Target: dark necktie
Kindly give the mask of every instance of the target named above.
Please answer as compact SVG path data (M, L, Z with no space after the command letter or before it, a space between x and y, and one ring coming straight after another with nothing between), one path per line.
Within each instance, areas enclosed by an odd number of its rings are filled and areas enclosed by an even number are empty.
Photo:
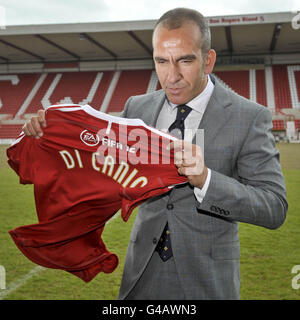
M179 138L184 139L184 121L188 115L192 110L191 108L185 105L178 105L177 108L177 114L176 119L170 126L168 131ZM163 261L167 261L173 255L172 250L171 244L170 233L167 222L166 225L164 229L160 239L157 245L155 250L159 253L160 256ZM168 208L173 208L172 204L168 204Z

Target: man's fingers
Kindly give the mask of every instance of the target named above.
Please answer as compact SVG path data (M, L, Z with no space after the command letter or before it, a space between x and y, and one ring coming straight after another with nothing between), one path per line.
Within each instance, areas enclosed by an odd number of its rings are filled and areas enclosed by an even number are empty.
M25 134L25 135L30 136L37 138L41 137L43 135L43 131L41 127L42 126L46 126L45 117L45 111L43 110L39 110L38 112L38 116L35 116L30 119L22 128Z
M174 152L184 152L186 158L190 157L190 155L192 155L194 151L195 145L192 144L192 143L182 140L175 140L177 141L173 141L167 146L167 150L174 150Z
M178 172L180 175L184 175L188 177L191 176L197 176L202 174L203 170L201 167L197 167L196 165L192 166L181 166L178 168Z
M35 131L32 126L31 121L27 122L23 127L23 130L26 136L35 136Z
M177 150L181 150L183 149L184 141L182 140L175 140L177 141L173 141L168 145L167 146L167 150L173 150L173 148L175 152Z
M175 162L175 166L178 168L182 168L180 169L186 168L193 169L197 168L197 163L195 161L191 162L185 162L184 159L181 163L179 160L176 164Z
M42 136L43 133L41 127L41 121L39 117L34 117L31 119L31 123L33 130L33 136Z
M44 127L46 127L45 112L45 110L38 110L38 120L40 124Z
M174 164L178 167L182 165L183 159L183 155L182 157L183 153L181 152L174 152Z
M24 126L22 128L23 131L26 136L31 136L31 134L28 129L27 124L28 123L24 124Z

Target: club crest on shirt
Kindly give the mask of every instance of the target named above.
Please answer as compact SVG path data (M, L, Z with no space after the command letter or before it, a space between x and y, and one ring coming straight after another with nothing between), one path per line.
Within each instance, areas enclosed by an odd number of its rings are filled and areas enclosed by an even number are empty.
M86 145L91 146L95 146L99 144L100 140L99 136L97 134L87 131L89 130L85 130L81 132L80 137L81 141L85 143Z

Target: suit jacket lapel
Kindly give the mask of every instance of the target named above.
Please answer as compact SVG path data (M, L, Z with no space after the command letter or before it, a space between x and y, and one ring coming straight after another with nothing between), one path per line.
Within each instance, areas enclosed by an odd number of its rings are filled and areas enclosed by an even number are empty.
M156 96L154 101L153 102L154 109L152 109L152 115L155 114L152 117L150 125L154 127L156 127L156 123L160 112L162 108L165 101L165 92L162 90L160 90L158 95Z
M205 156L205 149L208 149L207 146L212 145L215 137L219 131L226 123L228 121L229 113L226 112L226 107L231 106L231 101L228 95L226 90L218 81L213 78L215 83L215 87L211 97L204 113L201 121L199 125L199 129L204 129L204 149L203 151ZM196 135L193 140L193 143L196 143Z
M156 92L156 93L153 97L149 103L149 107L147 109L143 109L143 114L141 117L146 124L156 128L156 124L158 116L163 106L165 99L165 94L163 90L160 90Z

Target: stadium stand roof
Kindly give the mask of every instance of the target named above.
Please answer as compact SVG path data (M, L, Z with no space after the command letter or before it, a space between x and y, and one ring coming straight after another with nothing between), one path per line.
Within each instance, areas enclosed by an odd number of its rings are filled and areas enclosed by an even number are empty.
M134 61L134 68L136 69L140 60L141 69L147 67L152 68L152 48L151 39L155 20L144 20L142 21L107 22L83 23L50 24L44 25L26 25L8 26L4 29L0 29L0 73L8 73L22 70L22 65L31 65L30 69L39 72L46 68L51 64L61 62L68 62L67 67L75 67L86 66L82 69L88 69L88 63L92 63L91 68L95 69L95 62L100 63L98 68L105 69L130 68L130 61ZM294 63L300 61L300 29L293 28L292 20L298 12L280 12L278 13L264 13L244 15L220 16L207 17L212 31L212 46L217 52L218 59L216 64L253 64ZM29 69L26 66L24 71Z

